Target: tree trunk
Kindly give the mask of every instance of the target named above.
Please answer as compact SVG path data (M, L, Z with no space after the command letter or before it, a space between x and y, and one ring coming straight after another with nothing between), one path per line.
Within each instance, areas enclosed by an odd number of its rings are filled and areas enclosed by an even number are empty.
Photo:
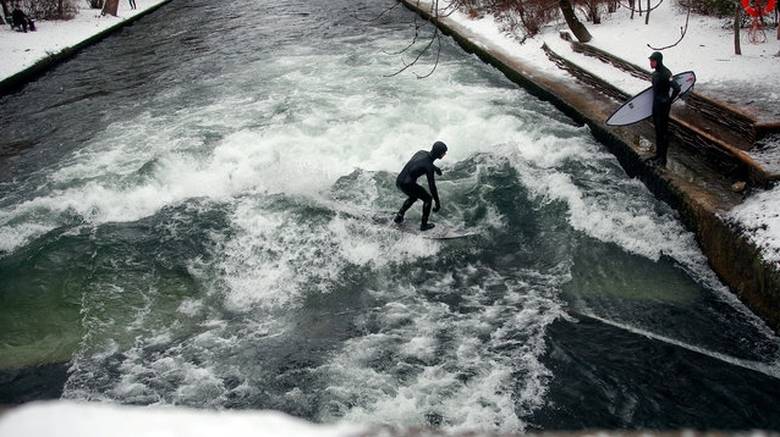
M572 4L570 0L559 0L559 6L566 22L568 26L579 42L585 43L591 40L592 37L585 27L576 17Z
M115 16L117 16L118 3L119 0L107 0L104 4L102 12L102 14L109 14Z
M629 4L631 8L630 19L633 20L634 18L634 12L635 0L629 0Z
M735 11L734 24L734 41L735 55L741 55L740 36L741 12L741 4L737 3Z
M599 11L599 2L595 1L590 1L589 4L591 19L592 23L595 24L599 24L601 23Z
M0 0L0 5L2 6L3 16L6 17L10 17L11 14L8 8L8 1L6 0Z
M648 25L649 23L650 14L651 8L651 4L650 0L647 0L647 10L645 18L645 24ZM640 1L641 3L641 0Z

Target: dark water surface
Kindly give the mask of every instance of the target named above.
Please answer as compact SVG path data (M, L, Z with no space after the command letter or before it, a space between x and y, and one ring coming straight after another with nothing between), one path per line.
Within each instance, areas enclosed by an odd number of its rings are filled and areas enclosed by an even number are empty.
M411 41L413 14L400 8L372 23L355 19L376 16L392 2L235 1L177 0L90 48L13 95L0 99L0 153L0 402L11 403L56 396L144 405L171 404L209 408L276 409L319 422L345 421L514 431L596 428L657 428L780 429L778 339L720 283L675 213L623 173L617 162L581 127L446 40L435 76L422 81L409 74L386 78L403 64L395 53ZM374 214L395 210L402 201L393 179L409 155L439 139L451 145L438 183L444 207L433 221L461 225L480 235L468 239L440 242L398 233L369 219ZM425 74L433 61L425 58L414 71Z

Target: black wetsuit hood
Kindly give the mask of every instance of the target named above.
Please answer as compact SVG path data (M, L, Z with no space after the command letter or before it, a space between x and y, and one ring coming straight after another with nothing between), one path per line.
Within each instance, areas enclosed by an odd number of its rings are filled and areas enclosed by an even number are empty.
M444 156L448 149L447 148L446 144L440 141L436 141L433 145L431 151L431 156L435 159L440 159Z

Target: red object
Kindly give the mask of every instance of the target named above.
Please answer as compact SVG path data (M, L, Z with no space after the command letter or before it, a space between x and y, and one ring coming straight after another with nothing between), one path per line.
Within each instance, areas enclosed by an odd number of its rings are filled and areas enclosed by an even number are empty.
M774 9L776 4L776 0L768 0L764 8L757 8L750 6L750 0L740 0L743 7L749 16L758 17L763 15L767 15L771 14Z

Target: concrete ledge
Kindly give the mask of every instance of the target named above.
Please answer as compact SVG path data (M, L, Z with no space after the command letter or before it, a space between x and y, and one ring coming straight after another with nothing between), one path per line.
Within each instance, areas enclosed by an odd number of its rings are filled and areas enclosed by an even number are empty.
M74 56L83 49L105 38L115 31L120 29L155 11L172 0L164 0L156 5L155 5L104 30L73 46L65 48L58 52L40 60L31 66L1 81L0 82L0 97L19 91L25 85L41 76L47 71L58 64Z
M630 126L617 128L605 126L604 121L618 105L615 101L588 85L555 79L497 47L492 47L490 41L472 32L448 17L434 19L422 3L414 0L401 0L405 6L436 25L465 49L504 73L509 79L524 87L532 94L551 103L575 120L588 125L593 135L613 153L629 176L638 178L658 197L679 211L682 221L695 235L702 251L708 259L711 267L742 301L769 324L771 328L780 334L780 267L763 261L759 250L744 233L728 220L728 212L743 201L742 195L732 192L729 187L735 180L728 173L724 175L705 160L676 143L669 149L669 169L658 169L645 164L644 159L649 157L649 153L639 147L639 137L654 138L650 124L645 122ZM729 149L740 156L742 151L730 145Z

